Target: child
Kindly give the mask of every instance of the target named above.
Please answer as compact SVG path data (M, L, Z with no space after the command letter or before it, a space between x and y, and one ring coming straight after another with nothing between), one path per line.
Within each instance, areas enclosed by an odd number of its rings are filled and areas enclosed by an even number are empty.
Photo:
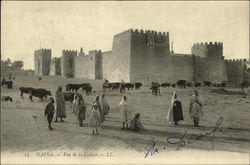
M77 93L74 94L73 106L72 113L76 114L76 106L78 102L77 98L78 99Z
M125 123L126 125L126 129L128 129L128 123L130 122L131 118L131 113L132 113L130 109L132 109L128 106L127 102L127 98L128 97L124 96L123 95L122 100L117 107L119 111L120 109L121 113L121 119L123 126L121 129L125 129Z
M76 115L78 116L79 124L80 127L83 127L83 120L85 120L86 106L84 103L84 101L82 97L80 96L79 96L77 101L76 108Z
M101 117L98 109L98 105L95 103L93 106L92 110L91 111L90 126L91 127L93 127L93 135L95 134L95 130L97 135L100 133L98 133L98 129L101 125L102 121L101 122Z
M46 107L45 110L44 115L45 113L45 117L47 117L48 123L48 128L50 132L53 128L51 127L51 123L53 119L54 113L54 108L55 110L54 105L54 100L51 96L49 99L49 102Z

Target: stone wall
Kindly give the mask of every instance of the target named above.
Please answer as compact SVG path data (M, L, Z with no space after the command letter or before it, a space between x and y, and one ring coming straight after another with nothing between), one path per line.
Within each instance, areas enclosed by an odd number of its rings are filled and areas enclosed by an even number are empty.
M88 55L82 55L75 58L75 77L78 78L82 78L97 79L101 79L102 77L102 56L101 51L93 50L91 51L89 51Z

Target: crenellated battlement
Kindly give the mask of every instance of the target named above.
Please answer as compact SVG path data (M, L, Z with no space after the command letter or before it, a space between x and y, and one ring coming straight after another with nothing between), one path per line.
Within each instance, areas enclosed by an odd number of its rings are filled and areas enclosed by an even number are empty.
M196 43L192 45L195 46L220 46L218 47L223 46L223 43L221 42L213 42L215 43L211 42L207 43L209 42L203 42L199 43Z
M171 53L171 56L174 57L192 57L192 54L188 54L178 53Z
M77 54L77 50L62 50L63 55L76 54Z
M146 35L152 35L160 37L163 36L169 36L169 32L159 32L152 30L146 30L144 31L143 29L137 30L139 29L131 29L124 31L113 36L115 37L119 37L130 34L133 33L131 34Z
M221 42L203 42L194 44L193 45L191 49L192 54L196 55L197 56L213 58L223 59L223 43Z
M247 60L247 59L225 59L225 62L229 64L242 64L248 61Z
M137 29L133 30L132 28L132 33L134 34L147 35L151 35L160 36L158 37L163 36L169 36L169 32L159 32L152 30L146 30L144 31L143 29L139 30Z

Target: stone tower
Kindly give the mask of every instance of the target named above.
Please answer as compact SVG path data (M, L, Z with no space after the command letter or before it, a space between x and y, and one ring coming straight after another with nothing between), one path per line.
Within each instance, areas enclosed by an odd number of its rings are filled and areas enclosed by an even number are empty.
M169 37L169 33L164 33L153 31L134 30L130 29L130 30L125 31L114 36L113 40L112 49L112 56L110 59L114 68L111 72L111 76L106 78L112 81L119 81L123 80L126 82L142 81L146 81L148 75L154 76L158 77L162 75L156 73L160 73L160 68L166 65L165 60L170 56ZM146 71L148 74L145 74Z
M51 49L38 49L40 50L35 50L34 53L34 63L35 75L49 75L50 71L51 52Z
M227 78L226 67L223 54L223 43L219 42L211 43L213 42L207 43L208 42L204 43L198 43L193 45L191 49L193 55L200 58L200 60L197 60L199 58L196 58L194 65L194 73L195 81L208 81L220 83L224 81L227 81Z
M61 73L62 77L73 78L75 75L75 57L77 57L77 51L71 50L64 50L62 51L61 66Z

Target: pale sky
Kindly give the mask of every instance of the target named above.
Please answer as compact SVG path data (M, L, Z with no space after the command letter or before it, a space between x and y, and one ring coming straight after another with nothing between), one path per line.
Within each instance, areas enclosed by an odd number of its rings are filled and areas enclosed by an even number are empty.
M1 57L3 61L9 58L13 60L24 60L24 68L29 69L34 69L34 50L41 48L52 48L52 57L60 57L63 49L80 50L81 46L86 54L90 50L99 49L103 51L112 50L113 35L132 28L134 29L153 30L170 33L170 41L174 41L174 51L177 53L191 53L191 48L194 43L216 41L223 42L225 58L249 58L249 1L243 1L236 2L230 1L204 1L206 2L192 1L187 2L181 1L145 1L129 2L115 1L108 2L96 1L91 2L81 1L75 1L71 2L67 1L56 2L42 1L38 2L32 1L23 1L25 2L12 1L8 2L4 1L1 6Z

